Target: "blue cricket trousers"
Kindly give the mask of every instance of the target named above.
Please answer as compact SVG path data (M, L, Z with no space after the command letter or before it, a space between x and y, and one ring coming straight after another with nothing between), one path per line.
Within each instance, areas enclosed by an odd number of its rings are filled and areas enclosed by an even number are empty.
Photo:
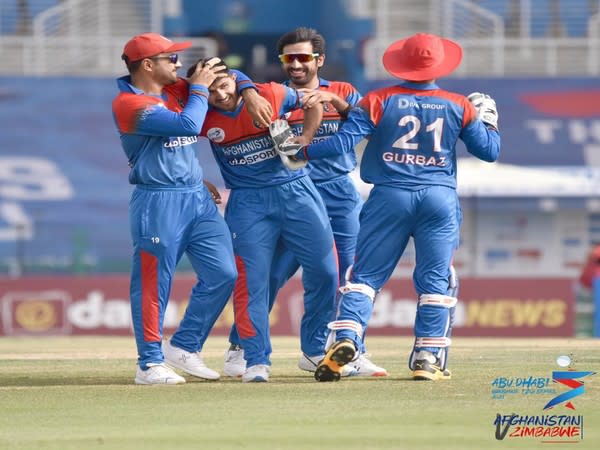
M300 325L301 350L309 356L322 355L328 332L327 325L334 317L335 299L338 286L338 273L334 241L330 223L322 200L311 180L305 176L283 184L261 188L233 189L228 200L225 217L230 229L239 276L234 289L234 302L235 322L248 367L259 364L270 364L269 356L271 352L268 318L271 263L279 240L290 250L303 269L304 303L304 314Z
M414 240L416 259L413 281L417 294L446 294L448 290L449 270L454 252L458 245L461 216L458 198L455 189L443 186L432 186L413 191L387 186L375 186L364 206L360 218L360 229L357 242L356 261L352 269L351 283L364 284L378 292L390 278L412 235ZM373 301L366 295L359 292L350 292L342 296L338 320L350 320L360 324L365 329L373 311ZM444 336L447 328L449 310L445 308L425 307L418 310L415 326L415 336ZM337 339L348 338L360 346L360 339L350 330L337 331Z
M148 363L159 363L164 360L161 348L164 316L176 267L183 254L187 254L198 279L192 290L188 305L182 320L171 341L176 346L190 352L200 351L213 325L229 299L237 276L229 230L205 186L200 185L193 188L150 188L137 186L132 195L129 209L131 233L134 249L131 274L130 295L133 324L141 369L146 369Z

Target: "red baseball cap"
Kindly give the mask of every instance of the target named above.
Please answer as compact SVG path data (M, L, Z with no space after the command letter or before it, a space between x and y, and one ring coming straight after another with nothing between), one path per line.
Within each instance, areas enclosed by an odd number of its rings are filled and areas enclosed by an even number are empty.
M138 61L143 59L152 57L162 53L169 53L178 52L191 47L192 43L191 41L180 42L176 43L165 37L157 33L145 33L135 36L126 43L123 52L123 57L127 57L130 62Z
M449 74L457 68L462 59L462 48L456 42L430 34L418 33L408 38L396 41L389 46L384 53L382 60L385 69L394 77L410 81L424 81L438 78Z

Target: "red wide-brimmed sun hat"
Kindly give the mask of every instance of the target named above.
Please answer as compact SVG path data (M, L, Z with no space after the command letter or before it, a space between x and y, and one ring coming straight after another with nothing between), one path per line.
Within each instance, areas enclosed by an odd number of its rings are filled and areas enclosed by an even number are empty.
M384 53L382 60L385 69L394 77L410 81L424 81L438 78L449 74L457 68L462 59L462 48L456 42L430 34L419 33L407 38L396 41L389 46Z

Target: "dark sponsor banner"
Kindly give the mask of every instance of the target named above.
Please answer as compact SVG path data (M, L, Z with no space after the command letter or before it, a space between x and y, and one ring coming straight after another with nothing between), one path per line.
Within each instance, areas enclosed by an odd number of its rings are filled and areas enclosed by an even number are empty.
M128 335L132 334L129 298L129 278L125 275L80 277L29 277L13 279L0 279L0 308L1 314L0 335ZM454 336L567 337L574 334L574 299L571 279L466 279L461 280L460 300L457 306L454 332ZM416 298L410 279L392 278L378 295L369 327L368 335L411 335L416 308ZM293 278L281 291L270 318L272 335L297 335L303 308L303 291L299 278ZM166 334L172 333L179 323L195 280L193 276L177 276L174 282L164 324ZM216 323L213 334L226 336L233 321L233 309L230 301Z

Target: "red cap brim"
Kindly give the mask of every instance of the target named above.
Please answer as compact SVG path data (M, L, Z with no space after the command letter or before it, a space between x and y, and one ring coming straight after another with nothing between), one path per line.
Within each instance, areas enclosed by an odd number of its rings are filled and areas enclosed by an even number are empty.
M178 42L173 45L164 51L163 53L176 52L178 52L186 49L191 47L193 42L189 41L184 41L182 42Z

